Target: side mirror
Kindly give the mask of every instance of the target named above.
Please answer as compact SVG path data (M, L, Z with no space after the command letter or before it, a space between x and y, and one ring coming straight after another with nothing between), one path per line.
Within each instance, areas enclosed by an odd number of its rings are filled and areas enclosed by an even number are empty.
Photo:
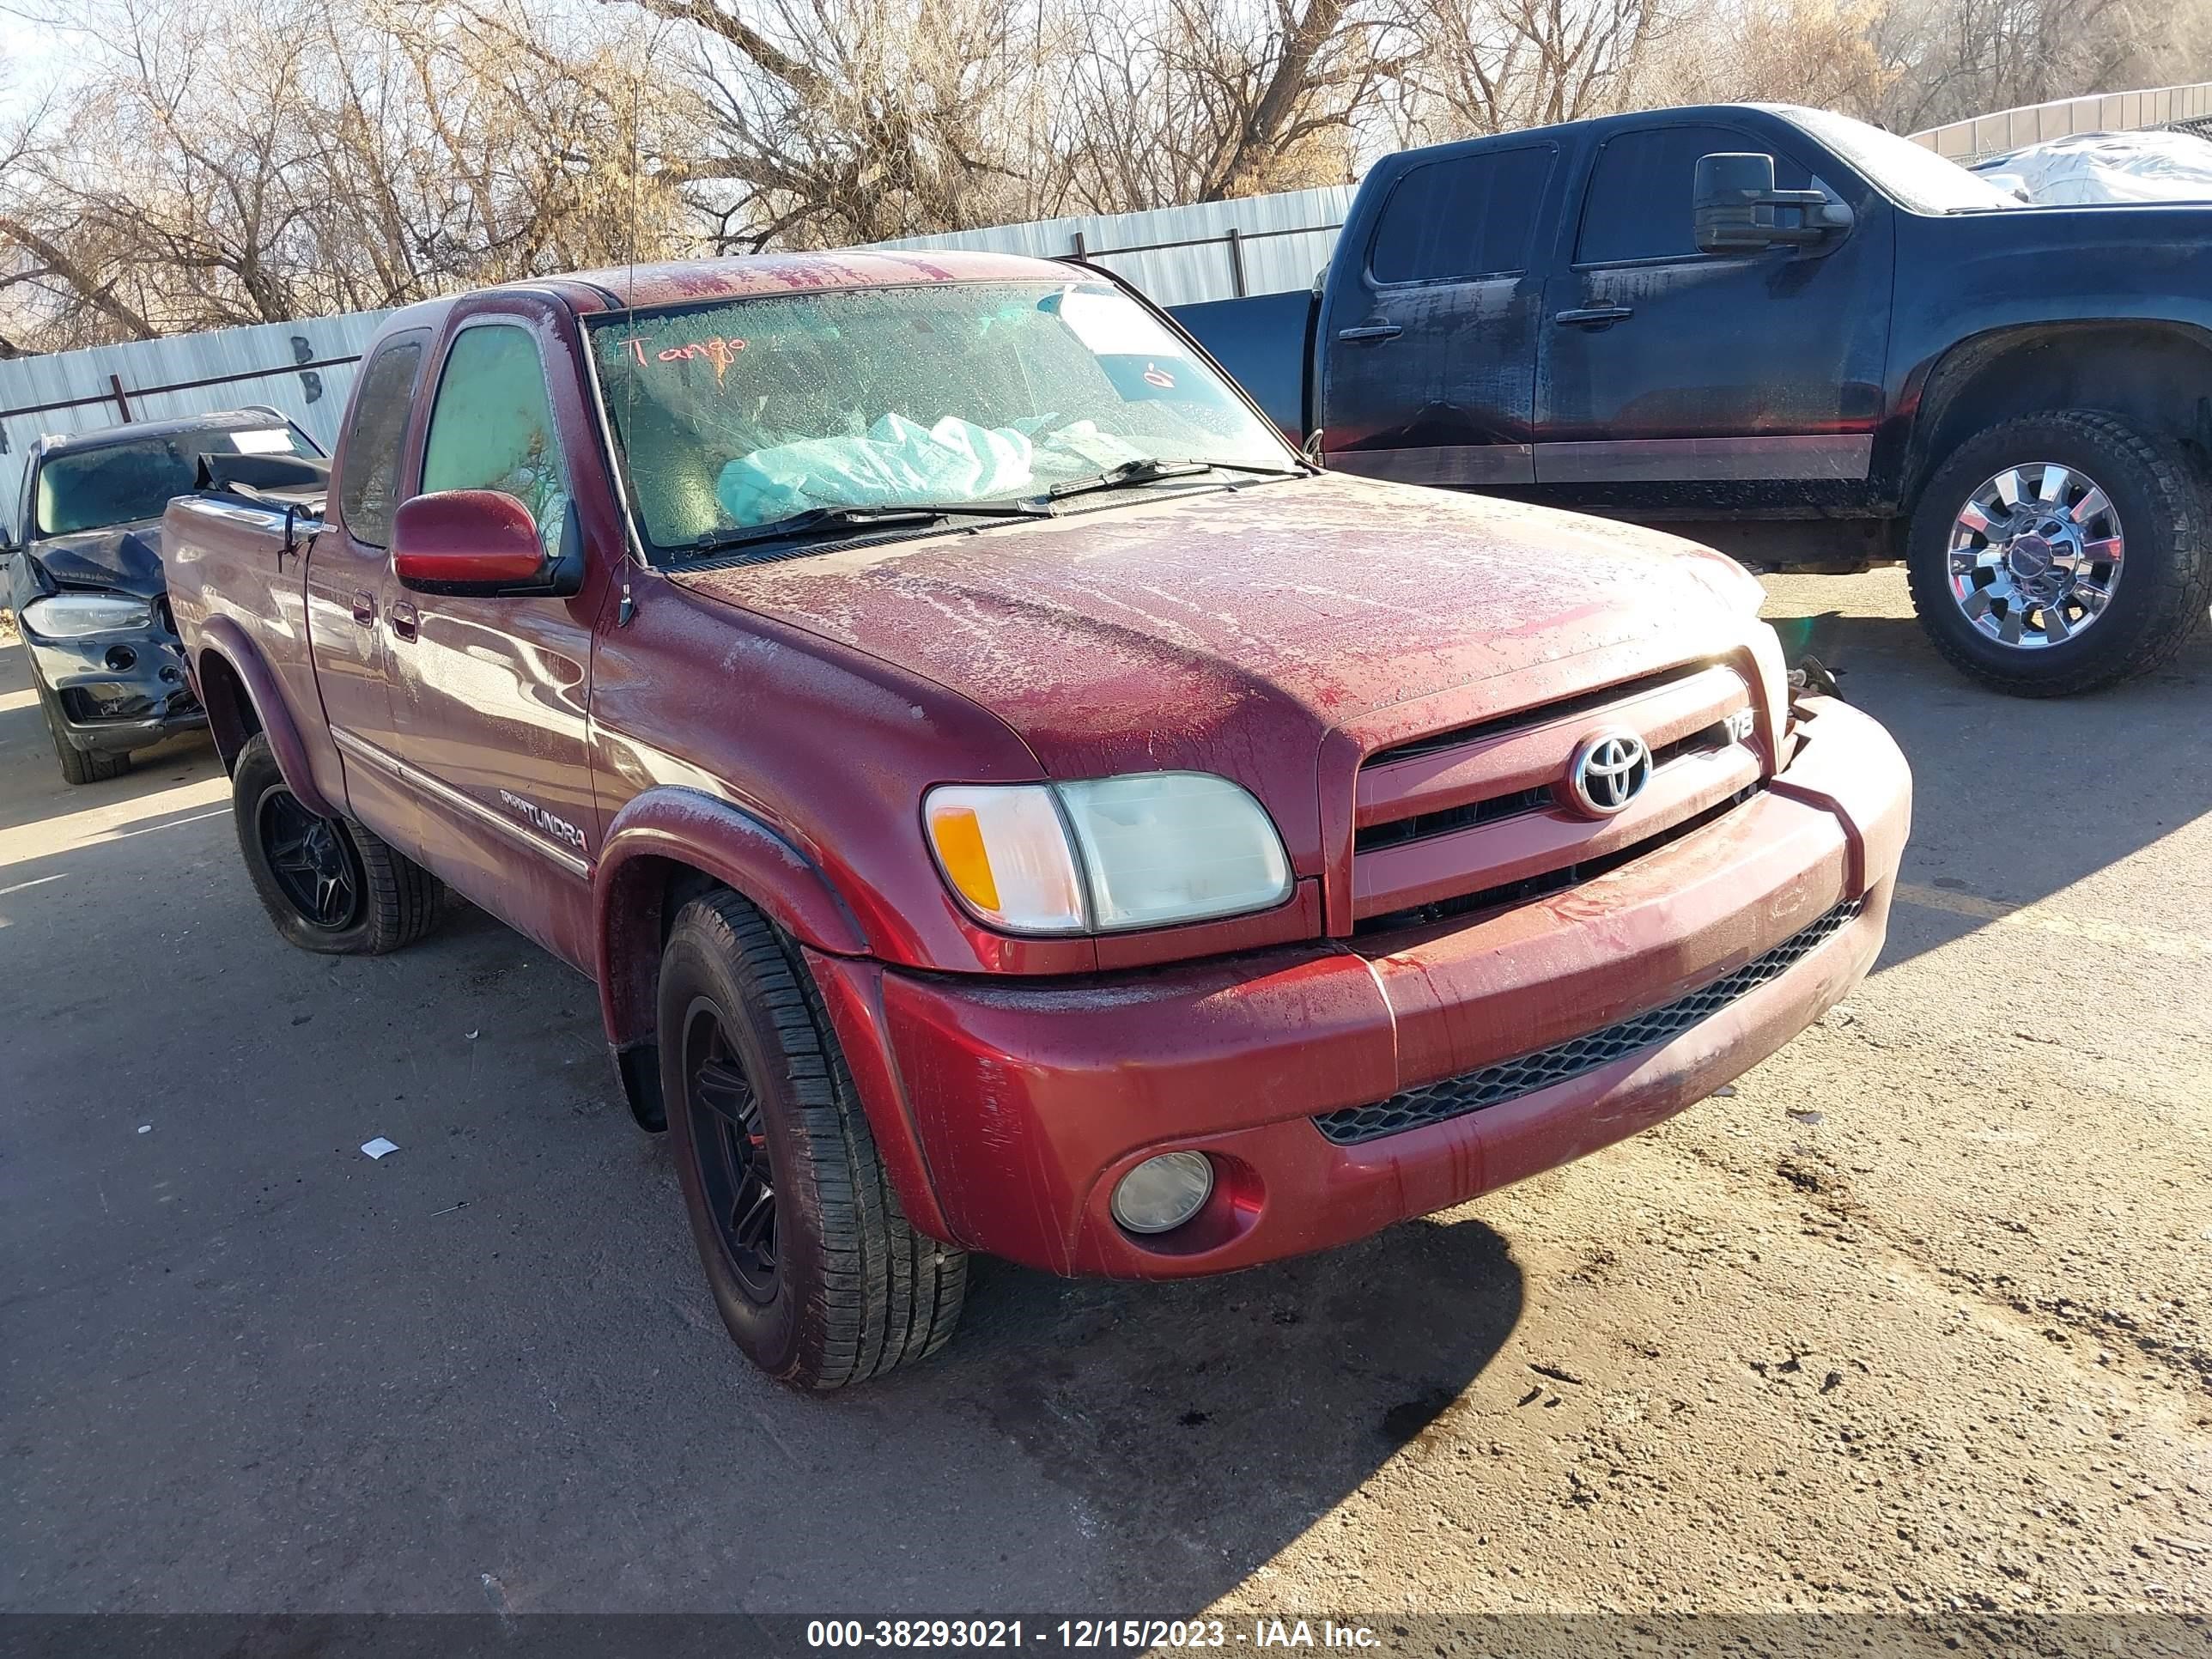
M582 575L581 539L574 501L567 506L559 555L549 560L531 511L520 499L499 491L469 489L418 495L399 505L392 522L392 560L401 586L428 593L492 597L565 596L580 591Z
M1813 246L1850 229L1855 218L1849 206L1820 190L1782 191L1776 188L1774 159L1771 155L1723 153L1702 156L1695 164L1692 196L1695 242L1705 252L1756 251L1776 246Z

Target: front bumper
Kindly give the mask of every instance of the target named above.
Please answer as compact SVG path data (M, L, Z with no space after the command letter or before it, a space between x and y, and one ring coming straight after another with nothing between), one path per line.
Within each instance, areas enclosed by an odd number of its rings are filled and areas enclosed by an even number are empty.
M24 637L39 678L59 702L64 739L82 751L112 756L145 748L178 732L206 726L205 711L189 684L182 647L173 635L153 631L54 641L25 631Z
M1839 703L1810 700L1792 764L1754 797L1714 823L1582 885L1471 921L1291 946L1154 970L1045 984L906 973L861 960L809 957L891 1169L918 1225L969 1247L1060 1273L1152 1278L1214 1273L1347 1242L1561 1164L1663 1120L1766 1058L1850 991L1879 954L1911 809L1905 760L1879 725ZM1118 1227L1107 1208L1115 1182L1144 1158L1171 1149L1203 1150L1215 1161L1216 1190L1197 1218L1172 1233L1140 1240ZM1543 1053L1572 1057L1560 1080L1483 1103L1504 1062ZM1358 1109L1436 1097L1447 1081L1455 1115L1361 1139L1344 1125L1397 1121ZM1608 1029L1655 1033L1645 1045L1586 1050L1582 1041ZM1672 1006L1676 1014L1650 1024L1621 1023Z

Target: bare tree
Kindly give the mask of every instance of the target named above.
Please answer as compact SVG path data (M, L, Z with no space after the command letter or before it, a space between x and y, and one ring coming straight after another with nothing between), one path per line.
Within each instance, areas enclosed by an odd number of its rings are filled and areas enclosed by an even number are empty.
M1157 7L1086 14L1077 33L1078 51L1064 70L1069 115L1062 141L1074 204L1090 211L1127 211L1349 180L1357 172L1364 125L1411 57L1410 39L1376 0L1164 0Z
M769 0L741 9L735 0L636 0L654 15L697 31L692 65L711 118L708 142L678 168L724 248L756 249L774 243L819 246L867 241L1026 215L1040 197L1025 155L1023 100L1036 92L1038 21L1008 0Z
M1437 138L1500 131L1583 118L1629 106L1651 48L1677 20L1685 0L1406 0L1409 18L1428 46L1407 76L1408 136Z
M0 277L38 295L12 313L43 313L41 343L73 343L390 306L462 286L695 248L696 221L668 167L676 136L696 130L699 111L686 88L652 83L655 29L642 17L591 15L586 27L513 0L338 0L305 22L284 0L236 0L219 12L181 0L106 0L68 95L17 135L0 193Z
M1889 121L1904 69L1886 56L1879 33L1884 16L1876 0L1716 0L1705 10L1685 19L1650 46L1632 90L1636 103L1661 105L1753 100L1790 101L1828 108L1869 120Z

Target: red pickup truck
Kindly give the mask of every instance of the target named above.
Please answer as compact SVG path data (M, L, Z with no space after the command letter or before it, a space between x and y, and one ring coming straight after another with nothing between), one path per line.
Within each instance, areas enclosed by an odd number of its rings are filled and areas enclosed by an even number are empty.
M1878 726L1832 699L1795 696L1756 582L1725 557L1657 533L1535 507L1316 471L1171 322L1098 272L1049 262L948 253L751 258L549 279L409 307L390 317L363 362L325 492L216 484L170 505L165 527L172 605L234 787L242 855L277 929L309 950L382 952L420 937L453 889L594 978L622 1086L641 1125L670 1130L697 1246L732 1336L771 1375L823 1389L932 1352L953 1328L971 1249L1062 1273L1154 1278L1218 1272L1346 1242L1559 1164L1667 1117L1771 1054L1855 985L1880 949L1910 811L1907 768Z

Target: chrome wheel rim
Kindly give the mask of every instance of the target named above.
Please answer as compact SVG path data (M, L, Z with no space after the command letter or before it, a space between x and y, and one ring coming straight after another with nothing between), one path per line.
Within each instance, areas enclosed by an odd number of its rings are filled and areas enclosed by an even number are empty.
M1948 556L1949 591L1962 616L1984 636L2012 649L2039 650L2065 643L2094 625L2107 611L2124 568L2124 540L2118 514L2104 489L2079 468L2044 460L2004 468L1978 487L1954 516Z

